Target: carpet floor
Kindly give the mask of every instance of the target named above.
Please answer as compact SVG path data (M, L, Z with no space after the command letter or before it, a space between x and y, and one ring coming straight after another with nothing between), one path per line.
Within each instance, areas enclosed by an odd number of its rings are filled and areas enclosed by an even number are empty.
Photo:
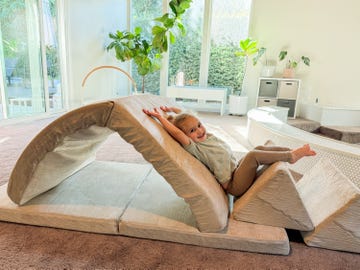
M360 254L349 253L309 247L304 244L296 231L288 231L291 242L291 253L287 256L280 256L200 247L167 242L119 236L97 234L18 224L0 222L0 269L319 269L359 269L360 263ZM18 157L29 142L40 130L55 118L49 118L10 125L0 126L0 186L6 183ZM206 125L218 132L231 144L234 150L240 152L249 148L246 139L246 117L232 116L221 116L210 113L201 113L200 117ZM132 146L123 141L118 135L114 134L110 136L98 152L97 159L113 161L143 163L147 162L134 150Z

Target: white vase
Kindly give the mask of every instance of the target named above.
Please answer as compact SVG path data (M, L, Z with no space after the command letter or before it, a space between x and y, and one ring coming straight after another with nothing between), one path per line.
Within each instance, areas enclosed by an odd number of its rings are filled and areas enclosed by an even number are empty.
M270 66L271 65L267 66L263 66L261 72L261 76L264 77L272 77L274 75L275 71L275 66Z

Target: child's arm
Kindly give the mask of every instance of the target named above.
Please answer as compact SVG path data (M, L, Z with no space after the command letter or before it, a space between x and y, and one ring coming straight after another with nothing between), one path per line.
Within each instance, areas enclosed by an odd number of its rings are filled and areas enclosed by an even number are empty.
M181 113L182 112L181 109L180 109L176 107L172 107L162 106L159 108L165 112L173 112L177 114Z
M143 109L143 112L148 115L157 118L163 126L166 131L176 140L183 146L189 145L190 143L190 138L181 130L175 126L169 121L155 108L153 111L148 111L150 110Z

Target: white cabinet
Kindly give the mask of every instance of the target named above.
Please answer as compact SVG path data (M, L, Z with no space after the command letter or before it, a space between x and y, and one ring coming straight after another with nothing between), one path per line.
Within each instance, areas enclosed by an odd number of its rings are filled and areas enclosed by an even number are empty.
M292 118L296 118L297 108L297 102L299 95L301 83L301 79L285 78L276 78L260 77L258 84L257 103L257 107L266 106L274 106L285 107L289 108L288 117Z

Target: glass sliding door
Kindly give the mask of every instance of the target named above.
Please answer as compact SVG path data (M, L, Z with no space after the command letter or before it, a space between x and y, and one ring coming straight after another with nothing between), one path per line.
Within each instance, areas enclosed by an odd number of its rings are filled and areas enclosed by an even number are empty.
M48 97L48 102L47 106L50 111L55 111L63 108L63 100L62 95L60 65L58 34L58 20L56 4L56 0L42 0L41 3L42 19L43 47L43 57L45 58L44 67L47 76L44 81L46 91L45 92L45 96Z
M152 39L152 35L151 30L154 25L154 18L160 17L163 13L162 8L163 4L163 0L132 0L131 3L131 10L130 14L131 22L131 27L132 31L137 27L141 27L143 33L145 38L149 41ZM145 76L145 91L154 94L158 95L160 91L160 70ZM143 83L143 78L138 74L136 65L132 63L132 68L131 75L135 80L139 91Z
M175 44L170 45L169 54L169 73L168 84L181 86L190 85L199 85L200 73L202 41L203 33L204 1L202 0L192 1L191 6L182 17L182 22L186 30L186 35L184 36L178 35Z
M239 41L246 38L248 34L251 1L247 0L229 0L227 1L213 0L212 18L210 30L211 43L208 79L208 85L216 87L220 86L228 88L230 93L230 91L241 91L243 78L246 65L245 58L241 57L234 57L236 51L239 51Z
M199 0L192 2L190 9L183 15L183 23L186 29L186 37L180 36L176 41L176 43L170 46L169 55L169 70L168 85L188 86L193 85L216 87L227 87L229 91L241 89L244 72L246 65L243 57L235 57L235 51L239 51L239 41L247 37L248 33L250 14L251 0L231 0L227 1L217 0Z
M57 42L55 24L56 13L55 10L55 0L2 0L0 3L0 22L1 34L0 39L1 45L0 58L2 63L1 100L2 113L4 118L10 118L34 115L50 111L50 108L61 107L61 97L58 104L54 104L54 96L59 89L60 80L59 67L57 53Z

